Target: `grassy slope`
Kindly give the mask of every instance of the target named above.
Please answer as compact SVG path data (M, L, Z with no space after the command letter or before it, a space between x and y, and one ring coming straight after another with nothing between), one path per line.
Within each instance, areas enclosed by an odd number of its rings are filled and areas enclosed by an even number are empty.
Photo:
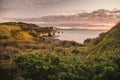
M118 24L106 33L103 37L101 41L97 44L93 50L97 53L109 53L113 54L118 53L120 52L120 23Z
M20 24L14 23L9 24L11 23L6 24L8 23L3 23L5 24L0 24L0 37L6 37L7 39L11 39L24 40L33 40L33 36L27 31L22 28ZM27 25L24 26L29 27Z

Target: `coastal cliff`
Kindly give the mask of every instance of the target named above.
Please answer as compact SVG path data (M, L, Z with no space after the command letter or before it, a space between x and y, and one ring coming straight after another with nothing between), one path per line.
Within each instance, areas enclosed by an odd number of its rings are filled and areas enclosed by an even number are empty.
M24 40L34 40L42 37L46 37L51 36L51 37L55 36L56 29L53 27L41 27L37 25L33 24L29 24L20 22L16 23L17 22L9 22L5 23L0 23L0 39L9 39Z

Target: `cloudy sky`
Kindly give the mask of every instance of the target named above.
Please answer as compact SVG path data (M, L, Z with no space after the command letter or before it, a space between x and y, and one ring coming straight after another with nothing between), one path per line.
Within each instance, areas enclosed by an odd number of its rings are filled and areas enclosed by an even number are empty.
M0 0L0 18L25 18L38 17L50 15L68 15L75 14L79 12L83 12L84 10L86 11L90 11L98 9L107 9L111 10L115 8L119 9L120 7L120 0Z

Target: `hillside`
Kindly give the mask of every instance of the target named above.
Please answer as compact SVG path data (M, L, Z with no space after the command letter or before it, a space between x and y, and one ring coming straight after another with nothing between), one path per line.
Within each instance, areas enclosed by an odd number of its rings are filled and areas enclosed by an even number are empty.
M101 41L98 41L98 42L94 47L93 51L96 53L104 53L108 54L106 53L112 54L116 54L120 52L120 23L115 26L110 30L102 35L95 39L94 40L94 41L97 40L95 41L99 40Z
M18 23L14 22L10 22L6 23L0 23L0 39L6 39L21 40L39 40L42 36L43 34L47 34L44 36L53 36L53 32L54 34L53 29L52 27L48 28L50 27L44 27L46 28L42 27L39 26L34 24L30 24L19 22Z
M28 28L32 28L28 25L23 23L18 23L11 22L7 23L1 23L0 26L0 39L10 39L23 40L33 40L34 39L34 35L33 37L29 32L30 31L26 29ZM24 27L23 28L23 26L24 26Z

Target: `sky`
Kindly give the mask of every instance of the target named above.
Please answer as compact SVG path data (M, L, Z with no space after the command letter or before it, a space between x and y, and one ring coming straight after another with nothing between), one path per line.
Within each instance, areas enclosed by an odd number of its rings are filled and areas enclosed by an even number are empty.
M111 10L115 8L119 9L120 7L120 0L0 0L0 21L3 18L28 18L37 17L53 15L70 15L75 14L80 12L89 11L100 9L107 9Z

